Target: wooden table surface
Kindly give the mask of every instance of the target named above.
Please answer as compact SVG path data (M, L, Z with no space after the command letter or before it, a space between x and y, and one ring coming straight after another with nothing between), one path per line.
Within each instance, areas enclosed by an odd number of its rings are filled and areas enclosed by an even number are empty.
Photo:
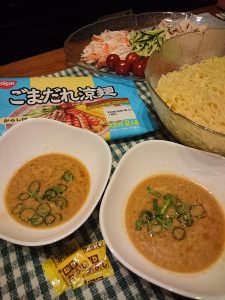
M64 48L60 48L55 50L38 55L21 60L8 64L0 66L0 77L28 77L45 75L60 71L67 68L65 60ZM211 5L207 6L191 11L195 14L198 14L207 12L213 15L217 13L224 11L215 5Z

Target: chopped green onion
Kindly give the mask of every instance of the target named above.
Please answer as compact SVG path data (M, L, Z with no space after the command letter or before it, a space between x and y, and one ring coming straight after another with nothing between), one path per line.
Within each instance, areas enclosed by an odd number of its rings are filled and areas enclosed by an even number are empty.
M37 194L34 196L35 200L37 200L39 202L43 201L43 196Z
M157 216L161 215L161 206L157 206L156 213L156 215L159 215Z
M67 207L67 199L65 197L59 196L55 199L55 205L58 206L61 210Z
M168 193L169 194L165 194L163 197L165 200L174 198L172 194Z
M18 199L22 201L26 200L30 198L30 194L28 193L21 193L18 197Z
M59 185L55 185L53 186L52 186L51 190L55 191L56 195L63 193L64 190L66 190L65 185L61 185L64 187L62 187Z
M198 203L192 204L192 205L180 199L175 195L169 193L162 195L152 187L148 185L147 189L147 193L154 195L151 203L146 204L152 206L152 210L142 210L140 214L138 219L135 224L136 230L142 230L143 226L147 226L148 235L152 236L166 230L170 230L175 240L180 240L184 238L186 234L185 227L191 227L194 223L194 218L200 219L205 217L206 213L205 209L202 204ZM177 221L180 221L180 226L176 226Z
M180 223L184 226L185 226L189 227L193 225L193 221L194 222L191 214L189 213L185 213L187 214L182 214L178 216L178 219Z
M160 224L152 222L148 224L147 223L148 229L148 234L151 236L153 236L160 233L162 231L163 231L162 225L161 227Z
M178 214L183 214L187 213L190 209L189 205L185 203L184 202L179 200L179 201L176 202L175 207Z
M170 200L171 204L173 204L174 205L178 199L177 197L169 193L167 194L166 194L162 197L166 200Z
M43 199L46 199L50 201L56 197L57 195L56 191L54 189L50 188L51 189L46 190L43 197L45 198Z
M200 219L205 217L206 216L206 212L202 204L195 204L191 206L191 212L192 216L197 218Z
M50 201L54 199L60 194L61 194L65 191L67 190L67 186L63 184L59 184L52 186L52 187L45 191L44 198Z
M68 170L66 171L64 171L66 172L62 175L61 180L63 180L67 182L72 182L70 181L74 180L74 175Z
M158 199L157 198L153 198L153 210L156 211L157 211L158 205Z
M139 217L142 222L143 223L147 223L152 220L153 216L154 215L150 212L152 211L146 210L142 210Z
M33 225L34 226L40 226L43 222L44 220L42 216L38 215L36 215L32 216L29 220L29 223Z
M24 205L23 204L19 204L13 208L12 213L15 214L20 214L20 213L24 207Z
M47 225L51 225L54 221L55 223L56 218L55 215L51 214L47 215L44 219L44 223Z
M141 220L139 219L138 219L135 224L135 229L138 231L142 229L143 224Z
M160 216L162 217L158 216L157 215L156 219L159 224L166 229L170 229L172 225L172 220L171 218Z
M57 186L60 190L60 193L62 193L66 191L67 190L67 186L64 184L57 184Z
M25 208L20 211L20 216L21 220L22 220L26 222L30 222L29 221L36 213L34 209L30 208Z
M44 217L50 214L51 210L51 209L50 205L46 202L42 203L39 205L38 206L36 209L37 214L38 214L43 217Z
M40 190L40 182L38 181L33 181L33 183L32 181L28 187L28 190L31 194L36 193L38 193Z
M165 201L161 209L161 214L163 215L166 211L170 205L171 201L172 200L169 199L165 200Z
M147 188L147 192L150 194L151 194L156 197L160 197L162 195L157 191L155 191L152 187L148 186Z
M49 202L46 202L46 200L53 202L54 201L57 210L66 208L68 204L66 198L61 196L68 188L68 185L61 183L56 184L50 187L42 194L40 194L41 185L39 180L33 180L29 185L26 192L21 193L18 198L21 202L30 198L34 198L39 203L35 205L34 203L34 208L26 207L21 203L15 206L12 210L12 214L18 215L24 221L28 222L34 226L38 226L44 223L50 226L53 222L62 220L62 214L53 211L55 207L51 207ZM60 179L69 182L74 180L74 176L68 169ZM143 218L147 218L147 214L143 214Z

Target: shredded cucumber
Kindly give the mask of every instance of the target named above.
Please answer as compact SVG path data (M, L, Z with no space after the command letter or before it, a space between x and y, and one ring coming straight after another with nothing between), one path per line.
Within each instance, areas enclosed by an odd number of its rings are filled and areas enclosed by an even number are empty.
M130 34L130 41L132 46L132 50L137 53L141 56L150 56L155 50L159 50L163 42L166 38L165 36L166 30L164 29L152 29L154 30L150 30L132 31Z

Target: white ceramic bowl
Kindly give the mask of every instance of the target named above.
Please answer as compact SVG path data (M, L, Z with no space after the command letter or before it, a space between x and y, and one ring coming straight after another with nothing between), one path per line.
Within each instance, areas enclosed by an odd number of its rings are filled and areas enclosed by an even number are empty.
M153 283L171 291L182 295L198 299L217 300L225 300L225 287L224 283L225 273L225 251L217 262L205 272L186 275L171 272L158 267L151 263L140 254L134 247L130 241L125 228L124 213L126 204L130 193L139 182L152 175L161 172L174 173L188 178L203 185L211 191L221 204L225 212L225 158L217 155L194 149L175 143L164 141L147 141L139 144L130 149L121 159L112 177L104 195L100 209L100 224L103 236L107 245L116 258L125 266L130 270L139 276Z
M88 218L96 206L105 188L111 171L112 157L109 147L105 141L97 135L88 131L70 126L57 121L39 118L24 121L15 125L4 134L0 139L0 238L17 244L31 246L37 246L55 242L69 235L79 228ZM67 222L54 228L48 229L34 229L26 227L13 220L6 211L4 204L4 190L13 173L27 161L37 156L52 152L57 152L71 155L83 162L89 171L91 183L90 190L88 197L85 203L74 217Z

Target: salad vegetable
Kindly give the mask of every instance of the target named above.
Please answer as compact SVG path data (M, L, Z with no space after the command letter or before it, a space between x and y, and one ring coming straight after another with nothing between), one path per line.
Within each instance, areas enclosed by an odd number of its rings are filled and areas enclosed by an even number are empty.
M162 29L153 29L153 30L133 31L130 34L130 41L132 46L132 50L134 51L141 56L150 56L152 52L156 51L154 50L159 50L163 42L166 38L166 30Z

